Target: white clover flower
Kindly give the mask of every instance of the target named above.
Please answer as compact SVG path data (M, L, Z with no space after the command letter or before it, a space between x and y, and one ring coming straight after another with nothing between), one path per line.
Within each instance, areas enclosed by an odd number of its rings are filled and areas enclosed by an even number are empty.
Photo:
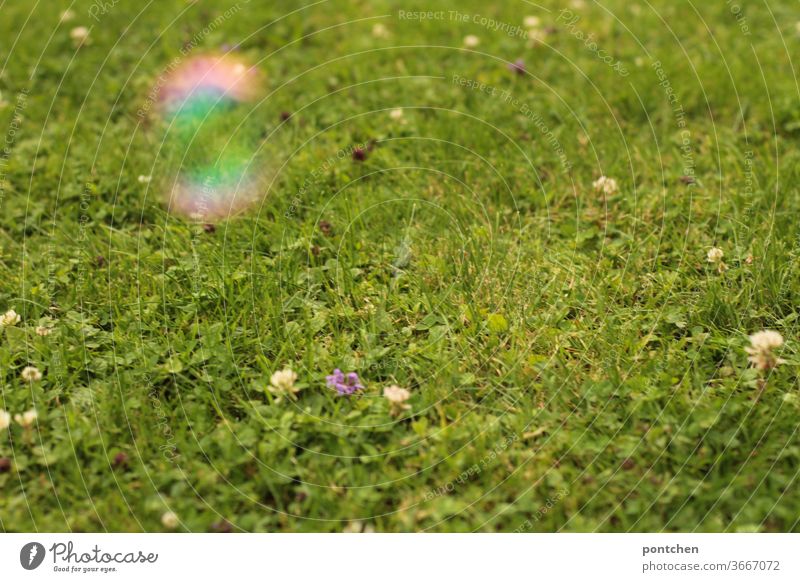
M42 379L42 375L41 371L37 368L33 366L27 366L22 370L21 375L22 379L27 382L33 382L38 381Z
M533 29L538 28L541 22L539 17L535 16L526 16L524 19L524 26L529 29Z
M717 247L713 247L707 251L707 262L714 263L721 261L724 255L723 250Z
M374 533L375 529L373 525L369 523L365 523L358 520L348 522L348 523L343 529L343 533Z
M395 120L400 120L404 117L404 113L402 108L396 108L391 110L389 114L390 118L394 119Z
M401 404L407 401L411 396L410 392L408 390L395 385L391 385L391 386L384 388L384 397L392 403L395 404Z
M391 412L394 416L405 410L409 410L411 406L405 403L411 398L411 394L407 389L394 385L392 385L384 388L383 396L389 401L391 408Z
M72 29L70 33L70 36L75 43L75 44L79 46L85 42L89 35L89 31L87 27L83 26L79 26Z
M546 38L548 36L547 31L539 28L532 28L527 30L527 37L529 40L528 46L534 46L538 42L543 42Z
M602 192L608 195L615 194L618 190L618 185L615 179L607 177L603 175L593 182L594 189L598 192Z
M784 342L782 335L778 332L770 330L763 330L750 336L750 339L753 349L758 350L767 351L781 347Z
M784 340L780 333L770 330L764 330L749 336L751 347L745 348L745 350L749 355L748 360L752 363L754 367L760 370L770 370L780 364L784 363L784 360L777 358L772 351L783 346Z
M20 322L20 316L12 309L10 309L1 316L0 317L0 326L5 327L13 326Z
M30 428L34 424L38 417L38 412L34 409L32 409L27 411L22 414L18 414L14 415L14 420L19 424L25 428Z
M464 46L468 48L475 48L480 44L480 40L477 36L473 35L468 35L464 37L463 42Z
M161 517L161 522L163 526L169 529L174 529L178 527L179 523L179 518L175 513L171 511L166 511Z
M40 336L45 336L49 335L52 331L52 329L48 327L44 326L37 326L35 330L36 334Z
M389 36L389 32L386 26L380 23L373 25L372 32L373 37L378 38L386 38Z
M139 175L138 178L138 182L141 183L149 183L151 180L151 176L147 175Z
M5 409L0 409L0 430L5 430L10 426L11 422L11 415Z
M284 393L293 394L298 390L294 387L294 385L297 379L297 373L288 368L274 372L270 379L270 390L274 393Z
M707 262L714 264L717 264L717 271L721 274L728 270L728 266L722 261L724 255L723 250L717 247L712 247L707 253Z

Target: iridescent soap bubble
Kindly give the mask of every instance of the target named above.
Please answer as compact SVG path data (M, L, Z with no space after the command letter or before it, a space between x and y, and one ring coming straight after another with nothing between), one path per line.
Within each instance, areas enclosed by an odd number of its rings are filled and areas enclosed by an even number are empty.
M252 158L257 144L241 129L250 111L246 103L258 98L262 75L238 56L201 56L187 61L162 76L163 82L159 93L162 111L168 121L167 132L168 151L173 152L169 159L180 160L180 169L166 193L168 210L194 220L209 222L227 218L258 201L258 181Z
M223 104L227 101L242 102L251 101L257 96L260 76L256 68L251 66L238 56L209 56L195 57L180 64L166 74L159 94L161 103L168 114L191 113L201 105L200 109L207 109L216 105Z
M171 212L180 214L198 222L213 222L231 217L260 200L260 186L255 173L250 168L251 160L243 157L227 156L213 164L199 167L193 170L181 173L172 189L168 205Z

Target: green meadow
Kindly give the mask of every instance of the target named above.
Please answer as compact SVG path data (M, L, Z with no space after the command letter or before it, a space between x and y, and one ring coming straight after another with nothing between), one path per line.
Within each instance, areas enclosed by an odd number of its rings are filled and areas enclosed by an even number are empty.
M1 531L526 532L779 532L800 530L798 348L800 285L800 84L796 70L800 37L796 3L575 0L431 3L407 1L82 0L6 1L0 3L0 310L0 480ZM182 97L174 75L201 59L221 55L248 68L247 94ZM337 369L353 377L327 382Z

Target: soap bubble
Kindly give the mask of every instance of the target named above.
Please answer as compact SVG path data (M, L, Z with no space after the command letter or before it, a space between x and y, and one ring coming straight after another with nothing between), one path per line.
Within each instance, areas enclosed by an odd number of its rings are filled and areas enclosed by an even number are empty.
M258 200L257 167L253 162L255 143L240 129L249 112L243 104L256 100L262 83L259 71L245 62L240 56L198 56L171 68L161 79L159 93L160 109L168 123L167 151L176 152L168 159L180 159L180 170L165 194L169 211L195 220L213 221L227 218L241 211Z
M257 95L260 76L257 69L247 64L242 58L229 56L199 56L191 59L179 65L167 74L160 92L160 101L167 113L172 115L191 113L197 110L207 113L211 108L229 101L239 103L253 100Z

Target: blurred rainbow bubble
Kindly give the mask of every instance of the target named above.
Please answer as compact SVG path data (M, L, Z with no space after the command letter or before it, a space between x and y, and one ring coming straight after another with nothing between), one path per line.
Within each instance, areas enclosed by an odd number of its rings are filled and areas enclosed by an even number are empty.
M243 158L236 160L226 160L189 172L181 174L173 187L168 205L171 212L180 214L198 222L208 222L228 218L242 211L259 200L259 188L253 173L248 170L249 160Z
M168 194L167 204L170 211L198 221L212 221L228 218L259 200L256 176L252 170L252 152L248 152L246 144L241 143L242 137L234 138L226 133L225 124L235 120L231 107L254 100L259 96L261 76L258 70L237 56L197 56L170 71L164 77L159 94L162 113L172 122L170 130L180 149L187 154L201 142L203 153L199 161L186 162Z
M194 111L194 104L210 106L226 101L241 102L251 101L256 97L260 76L258 70L237 57L223 56L199 56L185 62L167 74L160 92L160 100L168 114L179 114L185 110Z

